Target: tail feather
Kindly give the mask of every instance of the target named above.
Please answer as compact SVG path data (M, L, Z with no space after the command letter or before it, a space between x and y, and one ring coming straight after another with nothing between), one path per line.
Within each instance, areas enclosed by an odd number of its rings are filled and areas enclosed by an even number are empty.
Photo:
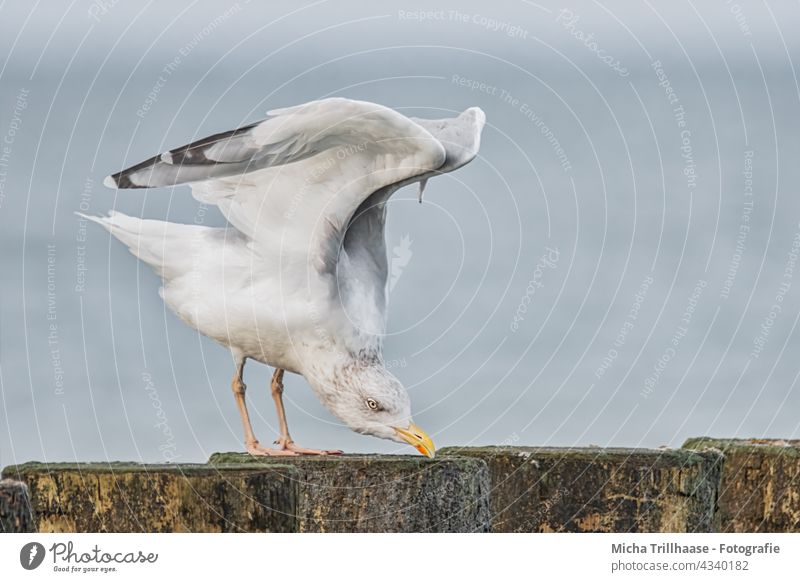
M107 216L92 216L77 212L78 216L102 226L116 238L126 245L132 254L155 269L162 278L169 279L192 267L187 259L191 247L198 237L205 237L205 231L218 230L202 226L171 223L157 220L145 219L130 216L112 210Z

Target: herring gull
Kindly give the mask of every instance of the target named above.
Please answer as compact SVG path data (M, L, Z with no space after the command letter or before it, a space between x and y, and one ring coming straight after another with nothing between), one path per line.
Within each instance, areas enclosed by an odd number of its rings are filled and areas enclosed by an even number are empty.
M162 277L161 298L186 324L230 349L235 363L232 389L244 429L246 451L257 456L340 453L297 446L290 436L282 398L284 370L302 375L327 409L355 432L409 444L425 455L434 457L435 447L426 433L412 422L409 392L385 366L381 353L386 317L387 256L384 235L387 200L401 187L418 181L420 198L428 178L462 167L477 155L486 114L475 106L453 118L433 120L412 118L379 104L340 98L330 98L268 112L266 119L162 153L105 179L106 186L119 189L164 187L188 183L196 200L217 206L230 224L228 229L136 218L112 211L107 217L85 217L103 226ZM254 435L245 402L244 365L248 358L275 367L270 389L277 410L280 434L273 449L262 446Z

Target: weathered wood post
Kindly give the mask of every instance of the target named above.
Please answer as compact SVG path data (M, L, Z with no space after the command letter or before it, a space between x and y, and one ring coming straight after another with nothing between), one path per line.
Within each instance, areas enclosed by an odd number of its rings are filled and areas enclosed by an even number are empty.
M800 440L768 439L728 439L694 438L686 441L683 448L721 453L724 457L719 491L718 530L725 532L800 532Z
M25 483L9 479L1 479L0 484L0 532L7 533L26 533L36 531L28 489Z
M484 460L489 468L491 483L492 532L713 532L721 459L719 453L682 450L656 449L512 447L453 447L441 450L442 456L469 456Z

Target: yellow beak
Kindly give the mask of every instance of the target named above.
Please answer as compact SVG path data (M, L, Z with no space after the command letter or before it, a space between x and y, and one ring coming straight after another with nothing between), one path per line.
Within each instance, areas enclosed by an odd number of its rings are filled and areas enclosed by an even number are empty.
M393 427L401 438L415 448L422 454L430 458L435 457L435 447L429 436L420 428L411 422L407 428Z

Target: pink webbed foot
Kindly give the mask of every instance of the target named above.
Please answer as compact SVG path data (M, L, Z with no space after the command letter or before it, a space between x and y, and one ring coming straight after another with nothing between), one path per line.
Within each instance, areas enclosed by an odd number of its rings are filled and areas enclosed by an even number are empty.
M246 444L246 449L249 454L253 456L297 456L299 453L284 448L276 449L262 447L257 440L247 443Z
M301 455L318 455L322 456L327 455L340 455L344 452L340 450L323 450L311 449L299 446L291 440L280 437L275 442L280 448L283 451L290 454Z

